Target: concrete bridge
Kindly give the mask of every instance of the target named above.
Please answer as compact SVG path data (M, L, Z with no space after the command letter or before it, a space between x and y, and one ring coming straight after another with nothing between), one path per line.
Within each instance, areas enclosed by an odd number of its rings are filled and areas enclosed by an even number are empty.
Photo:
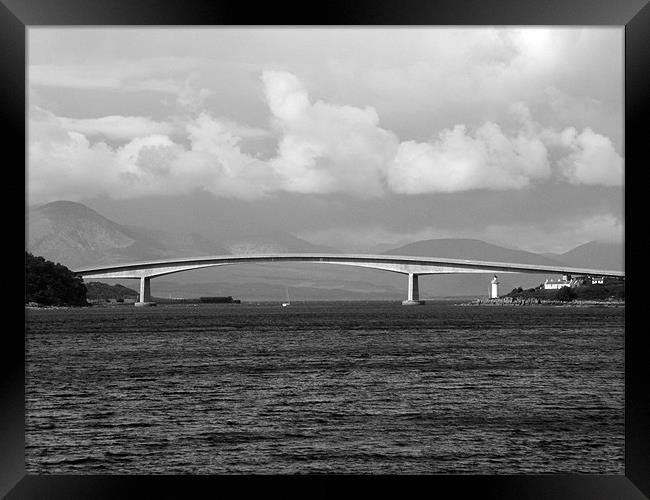
M511 263L453 259L386 255L289 253L285 254L233 255L170 259L79 269L74 273L85 279L140 279L139 301L136 306L151 305L151 279L157 277L190 270L235 264L281 262L305 262L342 265L371 268L408 275L407 299L402 302L404 305L423 304L419 297L418 277L422 275L435 274L474 273L518 273L561 274L580 276L624 277L624 272L617 271Z

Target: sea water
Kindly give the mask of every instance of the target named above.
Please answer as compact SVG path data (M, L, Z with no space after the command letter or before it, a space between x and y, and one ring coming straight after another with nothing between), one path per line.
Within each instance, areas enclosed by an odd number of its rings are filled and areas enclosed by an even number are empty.
M31 474L76 474L365 473L419 474L624 473L624 308L535 306L521 307L466 307L445 302L409 307L387 302L325 302L317 303L216 305L160 305L151 309L130 306L29 310L26 315L26 468Z

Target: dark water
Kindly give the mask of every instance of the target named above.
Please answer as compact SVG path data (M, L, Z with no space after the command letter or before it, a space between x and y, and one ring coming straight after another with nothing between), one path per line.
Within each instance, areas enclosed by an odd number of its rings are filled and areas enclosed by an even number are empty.
M530 473L547 472L624 473L624 308L505 307L464 307L440 304L412 307L386 303L307 303L284 308L277 305L171 305L142 309L129 306L80 310L30 310L27 315L26 434L26 464L28 473L288 473L311 472L362 473Z

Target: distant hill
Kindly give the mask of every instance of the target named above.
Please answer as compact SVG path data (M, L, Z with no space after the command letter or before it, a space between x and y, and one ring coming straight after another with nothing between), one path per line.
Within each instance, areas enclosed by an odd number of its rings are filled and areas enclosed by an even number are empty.
M432 239L419 241L383 252L383 254L394 255L432 257L475 260L556 266L564 264L560 261L546 256L526 251L510 249L495 245L476 239Z
M557 260L568 266L592 268L596 269L620 271L624 270L624 245L620 243L608 243L595 241L591 241L562 254L556 254L551 257Z
M138 298L139 292L121 285L120 284L110 285L99 282L90 282L85 284L87 291L87 300L111 299Z
M340 251L332 247L313 244L305 240L296 237L290 233L282 232L275 232L268 234L244 237L229 241L225 245L229 252L233 254L285 253L340 253Z
M90 265L157 259L169 257L225 254L229 252L218 244L198 235L183 235L119 224L106 218L83 204L69 201L56 201L33 209L27 214L28 248L32 253L43 256L55 262L59 262L73 269Z

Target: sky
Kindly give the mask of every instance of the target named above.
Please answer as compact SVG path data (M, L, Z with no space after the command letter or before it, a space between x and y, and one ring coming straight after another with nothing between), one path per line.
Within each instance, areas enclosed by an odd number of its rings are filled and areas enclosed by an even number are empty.
M28 28L28 156L26 196L31 207L56 200L79 201L120 223L202 234L215 240L284 230L312 242L350 251L365 251L433 238L475 238L508 247L540 252L563 252L591 240L622 242L624 231L623 27L580 27L272 28L234 27L176 28Z

